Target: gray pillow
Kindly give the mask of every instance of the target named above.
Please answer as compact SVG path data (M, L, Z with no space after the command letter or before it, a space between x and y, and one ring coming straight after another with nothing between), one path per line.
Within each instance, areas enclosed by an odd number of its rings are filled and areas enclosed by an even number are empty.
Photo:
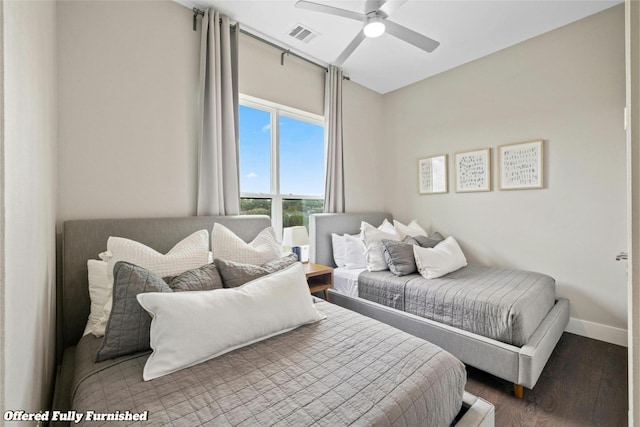
M419 243L414 238L407 236L400 242L391 240L383 239L382 242L384 256L390 271L397 276L402 276L414 273L418 270L415 261L413 246Z
M283 269L297 262L297 255L293 254L270 261L261 265L256 265L240 263L219 259L214 260L216 266L222 278L224 288L232 288L240 286L250 281Z
M444 237L440 233L436 232L431 235L432 236L427 237L423 236L415 236L413 237L417 242L419 246L427 248L432 248L436 246L436 245L444 240Z
M221 289L223 286L222 279L214 263L211 263L196 269L190 270L177 276L163 278L164 281L169 284L170 288L175 292L188 291L201 291L217 289Z
M151 317L139 304L136 298L136 294L148 292L172 292L171 288L163 279L146 269L127 262L119 261L114 267L113 304L102 344L96 355L95 361L98 362L129 354L150 350L150 339L149 334L151 322Z

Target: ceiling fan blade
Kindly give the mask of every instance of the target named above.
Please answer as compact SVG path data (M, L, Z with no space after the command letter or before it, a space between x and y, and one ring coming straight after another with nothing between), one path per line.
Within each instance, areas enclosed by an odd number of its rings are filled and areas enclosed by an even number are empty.
M379 11L381 11L387 17L391 16L394 12L402 6L408 0L387 0L384 4L379 7Z
M441 44L439 42L416 32L393 22L385 19L386 32L429 53L436 49Z
M300 0L296 2L295 7L299 8L338 16L351 19L362 21L367 17L362 14L348 10L334 7L326 5L304 0Z
M353 52L362 42L366 37L363 31L359 31L356 36L335 61L335 65L339 66L343 64Z

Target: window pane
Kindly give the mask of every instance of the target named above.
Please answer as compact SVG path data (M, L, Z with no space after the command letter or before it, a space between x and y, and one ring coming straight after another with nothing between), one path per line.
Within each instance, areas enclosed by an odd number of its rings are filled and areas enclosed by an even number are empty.
M267 215L271 218L271 211L272 199L252 198L241 198L240 203L240 209L242 215Z
M303 225L308 229L309 225L309 215L311 214L323 212L323 200L307 199L283 199L283 227L287 227Z
M322 126L316 125L284 116L280 116L279 130L280 134L280 194L309 195L324 196L324 130Z
M245 106L239 106L239 159L240 189L241 193L271 193L271 122L270 113Z

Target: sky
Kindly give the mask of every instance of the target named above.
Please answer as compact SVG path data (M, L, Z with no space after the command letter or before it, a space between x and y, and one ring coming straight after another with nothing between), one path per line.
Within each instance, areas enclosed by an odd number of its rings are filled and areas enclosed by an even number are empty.
M311 195L317 195L321 197L324 193L324 128L320 126L292 118L281 114L279 122L280 142L280 194ZM270 140L271 136L270 113L245 106L240 106L240 187L242 193L270 193L271 174L270 170L271 156Z

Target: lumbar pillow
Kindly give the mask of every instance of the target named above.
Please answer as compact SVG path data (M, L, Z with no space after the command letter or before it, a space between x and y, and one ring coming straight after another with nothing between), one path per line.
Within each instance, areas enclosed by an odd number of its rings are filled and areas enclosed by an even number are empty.
M413 220L407 225L402 224L398 221L394 220L394 227L395 231L399 234L400 238L404 238L406 236L414 237L417 236L423 236L428 237L427 233L417 222L417 220Z
M97 336L103 336L108 321L112 305L111 290L113 286L113 268L118 261L125 261L147 269L160 277L173 276L204 265L208 264L208 231L200 230L187 237L178 243L166 254L162 254L143 244L129 239L117 237L109 237L107 244L107 251L100 256L107 260L107 273L110 289L110 295L102 309L102 312L93 332Z
M382 239L397 241L401 240L398 234L393 229L393 233L382 231L365 222L361 222L361 226L362 240L364 241L365 251L366 267L368 271L380 271L387 270L388 267L384 257L382 246Z
M195 269L186 271L177 276L169 277L164 277L163 279L174 292L189 291L198 291L218 289L223 288L223 281L219 272L214 263L213 262Z
M463 253L456 240L450 236L433 248L424 248L417 246L413 246L416 263L419 273L427 279L431 279L440 277L466 266L467 264L466 258Z
M83 335L90 333L95 333L101 317L103 308L111 296L111 284L109 283L107 271L107 262L99 260L88 260L87 264L88 270L88 275L89 293L91 302L89 318Z
M220 224L216 223L213 228L212 235L212 246L214 258L224 259L230 261L258 265L273 260L282 256L282 250L281 246L276 240L275 233L272 227L268 227L261 231L252 242L246 243L232 231Z
M352 269L357 269L366 268L366 263L365 252L366 248L362 239L359 235L354 236L345 234L345 268Z
M237 288L198 292L138 294L137 298L142 307L151 314L151 345L153 352L146 362L143 372L143 380L150 380L200 363L239 348L291 330L299 326L321 320L326 317L314 307L302 265L297 263L286 269L255 280Z
M168 284L159 277L146 269L129 263L120 261L114 267L113 305L107 325L102 344L96 355L95 361L98 362L124 355L149 350L149 332L151 321L149 314L138 304L136 297L139 293L150 292L173 292Z
M414 255L413 246L417 245L417 241L407 235L401 242L384 239L382 241L384 256L390 271L397 276L402 276L414 273L417 271Z
M237 287L256 279L284 269L297 262L297 258L296 254L292 253L284 257L260 265L256 265L240 263L219 259L215 259L215 264L222 277L224 288L231 288Z

